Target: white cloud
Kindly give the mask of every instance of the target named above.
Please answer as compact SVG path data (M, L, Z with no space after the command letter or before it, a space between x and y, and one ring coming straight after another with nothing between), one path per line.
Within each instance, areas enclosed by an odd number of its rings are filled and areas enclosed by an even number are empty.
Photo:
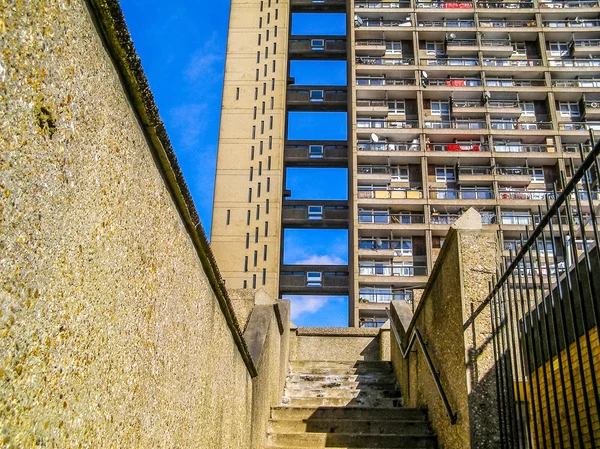
M294 264L305 265L346 265L343 259L337 256L321 255L313 255L299 260Z
M194 53L184 72L185 77L190 81L200 81L203 83L207 83L221 71L216 70L224 61L223 49L221 47L221 39L219 39L218 33L214 32L209 40L204 43L201 48Z
M341 297L319 296L311 296L306 295L302 296L297 296L287 297L291 303L291 317L292 321L307 315L313 315L318 313L322 309L332 302L344 302L345 298Z

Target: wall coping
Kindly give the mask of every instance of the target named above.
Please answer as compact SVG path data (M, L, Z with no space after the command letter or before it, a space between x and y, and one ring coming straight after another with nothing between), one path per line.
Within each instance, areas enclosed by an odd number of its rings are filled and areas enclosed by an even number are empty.
M300 327L296 329L296 336L313 336L336 337L375 337L379 335L380 329L378 328L342 328Z
M158 109L129 32L118 0L86 0L91 17L120 78L124 89L145 135L158 168L195 248L234 340L237 347L250 375L254 377L258 374L237 322L233 307L192 198L163 123L159 115Z

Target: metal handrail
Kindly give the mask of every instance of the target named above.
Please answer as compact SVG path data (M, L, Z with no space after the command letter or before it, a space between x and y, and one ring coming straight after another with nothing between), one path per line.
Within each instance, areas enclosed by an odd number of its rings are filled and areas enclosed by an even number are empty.
M385 310L390 322L390 328L392 329L402 355L403 359L406 359L410 353L416 338L425 358L427 365L432 376L438 392L441 398L449 418L452 425L456 424L457 420L457 414L453 412L440 380L439 375L428 352L427 347L424 342L418 329L414 328L411 336L409 340L408 346L405 350L395 324L390 313L390 309L386 307Z

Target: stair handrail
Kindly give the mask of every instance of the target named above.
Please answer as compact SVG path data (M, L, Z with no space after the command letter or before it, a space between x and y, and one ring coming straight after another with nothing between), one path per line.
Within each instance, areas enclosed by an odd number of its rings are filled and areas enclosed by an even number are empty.
M419 344L425 358L428 367L445 408L448 416L452 425L456 424L457 420L457 414L453 412L439 377L439 374L435 367L419 331L416 327L413 330L406 351L404 348L395 323L391 316L390 309L386 307L385 310L390 322L390 327L393 332L403 358L403 359L407 359L416 340Z

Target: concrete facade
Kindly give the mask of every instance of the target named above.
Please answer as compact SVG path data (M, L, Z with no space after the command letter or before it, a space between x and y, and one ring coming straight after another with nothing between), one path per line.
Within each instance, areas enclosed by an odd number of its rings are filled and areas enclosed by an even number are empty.
M82 1L5 2L0 8L0 182L1 190L0 299L0 443L7 448L45 447L212 448L262 447L269 407L281 398L282 379L287 369L287 323L280 322L285 304L271 304L261 356L254 361L245 343L173 153L116 1Z

